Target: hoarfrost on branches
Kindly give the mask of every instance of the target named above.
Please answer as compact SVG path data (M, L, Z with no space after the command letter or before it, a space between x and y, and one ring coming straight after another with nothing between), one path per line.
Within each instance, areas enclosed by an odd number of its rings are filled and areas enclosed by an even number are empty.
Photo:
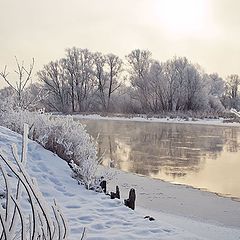
M0 120L1 124L19 133L23 134L23 124L26 123L30 126L29 137L39 143L47 149L55 153L63 159L70 163L72 161L81 169L78 176L88 189L93 184L94 184L97 177L96 174L99 162L97 156L96 143L92 137L86 132L85 127L77 121L74 121L71 116L54 116L50 114L40 114L35 112L23 111L24 110L14 111L12 110L2 113Z

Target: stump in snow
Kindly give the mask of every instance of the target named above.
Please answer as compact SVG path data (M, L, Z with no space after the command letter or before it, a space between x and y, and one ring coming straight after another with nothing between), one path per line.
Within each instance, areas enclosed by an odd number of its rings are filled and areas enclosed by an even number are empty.
M106 194L107 187L106 186L106 182L104 179L100 184L100 186L105 194Z
M116 198L120 199L120 191L118 186L116 186Z
M129 198L124 200L124 203L125 205L133 210L135 209L135 204L136 196L135 189L131 188L133 189L130 189L129 196Z
M120 187L116 186L116 192L117 193L113 192L110 193L111 199L115 199L116 198L120 199L120 193L119 188Z
M155 219L153 217L149 216L145 216L144 219L149 219L149 221L154 221Z

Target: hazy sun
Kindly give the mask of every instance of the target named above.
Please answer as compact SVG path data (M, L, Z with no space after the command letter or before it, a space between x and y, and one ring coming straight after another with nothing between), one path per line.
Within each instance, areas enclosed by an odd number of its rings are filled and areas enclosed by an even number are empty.
M207 19L207 14L208 0L156 0L156 8L155 10L157 14L157 19L158 23L164 27L168 31L172 33L183 34L194 34L202 31L206 27Z

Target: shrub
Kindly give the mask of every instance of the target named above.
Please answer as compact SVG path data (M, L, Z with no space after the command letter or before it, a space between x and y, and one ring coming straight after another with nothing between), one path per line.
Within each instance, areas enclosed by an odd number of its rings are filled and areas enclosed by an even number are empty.
M88 188L96 183L96 172L98 164L96 144L92 137L86 132L85 127L79 122L73 120L73 117L69 116L54 116L50 114L40 114L36 112L32 112L20 110L16 111L11 110L3 113L0 118L0 123L8 128L21 134L23 133L23 124L26 123L30 126L29 138L37 142L47 149L55 153L60 157L70 163L72 160L78 168L79 167L78 173L79 173L78 179Z

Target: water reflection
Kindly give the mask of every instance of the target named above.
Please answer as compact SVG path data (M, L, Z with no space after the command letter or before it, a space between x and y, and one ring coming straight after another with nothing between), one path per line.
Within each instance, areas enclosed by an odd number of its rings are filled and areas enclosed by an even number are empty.
M233 127L224 127L195 125L156 123L128 122L103 120L80 120L85 124L90 134L95 137L100 133L98 144L98 153L100 157L104 153L103 164L118 168L127 171L145 175L174 182L186 184L202 188L207 188L208 190L220 193L240 197L240 190L237 184L240 179L239 173L240 169L240 158L239 154L240 146L240 132L239 128Z

